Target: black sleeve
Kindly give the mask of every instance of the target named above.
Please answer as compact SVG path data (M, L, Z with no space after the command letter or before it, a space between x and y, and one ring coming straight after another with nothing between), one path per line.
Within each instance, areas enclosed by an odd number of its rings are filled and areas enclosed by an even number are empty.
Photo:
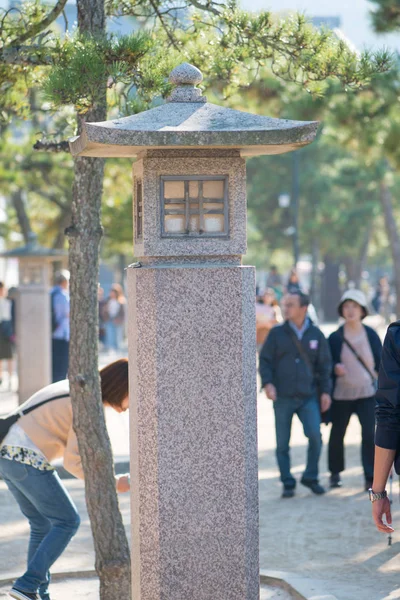
M376 395L376 415L377 427L375 437L375 442L377 446L388 449L397 449L400 439L400 409L399 396L400 374L400 327L390 327L384 340L383 349L378 381L378 389Z
M332 371L332 359L330 350L328 342L322 332L320 332L320 337L317 361L316 368L316 372L318 376L319 384L319 390L321 394L326 393L331 394L332 390L332 381L331 377Z
M341 358L342 340L341 336L339 332L341 330L337 330L330 335L328 341L332 359L333 362L333 366L341 362Z
M382 354L382 343L380 338L378 334L373 330L372 329L374 336L373 334L373 339L372 350L374 358L375 365L375 369L378 373L379 371L381 362Z
M276 357L276 328L273 328L269 333L267 338L262 348L259 359L259 371L261 378L263 387L269 383L274 383L274 368Z

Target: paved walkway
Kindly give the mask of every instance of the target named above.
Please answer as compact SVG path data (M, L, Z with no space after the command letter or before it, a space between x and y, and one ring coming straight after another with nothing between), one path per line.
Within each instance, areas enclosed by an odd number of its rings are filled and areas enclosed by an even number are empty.
M394 486L393 517L395 530L392 547L388 546L386 537L375 530L371 518L371 507L363 487L363 477L360 465L360 428L356 418L352 418L346 438L347 469L343 476L344 488L328 492L324 497L313 496L308 490L299 486L296 497L289 500L280 500L281 485L279 481L274 452L275 442L272 404L260 393L258 400L260 517L260 566L263 573L285 579L306 598L312 600L400 600L400 519L399 486L397 480ZM24 570L28 527L4 485L0 481L0 580L8 579ZM77 480L67 480L66 484L82 515L82 525L77 535L52 570L59 573L93 570L94 557L89 521L85 507L83 484ZM66 581L56 581L53 588L56 600L98 600L96 579L70 579ZM116 459L125 460L128 453L128 416L109 413L107 419ZM292 432L293 473L299 480L305 463L306 443L299 421L295 419ZM288 600L288 594L281 589L266 588L262 591L261 600ZM323 426L324 452L321 461L321 480L327 484L328 474L326 468L326 443L329 436L329 427ZM121 495L120 504L126 527L129 533L129 496ZM16 399L0 389L0 414L5 405L10 406ZM0 587L0 599L8 588Z

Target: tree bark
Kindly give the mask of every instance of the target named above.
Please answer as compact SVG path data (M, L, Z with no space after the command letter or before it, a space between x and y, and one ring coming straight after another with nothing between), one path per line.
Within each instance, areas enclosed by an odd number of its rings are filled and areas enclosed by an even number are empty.
M30 221L26 208L26 202L23 190L19 189L13 193L11 197L14 208L16 212L17 218L21 232L24 238L25 244L27 244L30 240L30 235L32 232Z
M100 378L98 372L98 320L97 297L99 262L99 243L102 235L101 218L101 205L104 164L104 159L79 157L75 161L71 226L67 230L70 246L71 296L71 330L69 375L74 424L84 471L86 500L93 535L96 558L95 566L100 580L100 600L130 600L130 553L116 493L112 451L105 423L101 400ZM102 34L105 30L104 0L78 0L78 23L80 34ZM99 83L98 103L84 118L88 121L102 121L106 119L106 82ZM78 118L80 131L83 118Z
M392 256L393 266L394 282L396 293L396 316L400 316L400 238L396 223L394 216L391 191L384 177L380 184L380 198L384 216L386 229Z
M64 248L65 236L65 231L69 225L71 221L71 210L72 210L69 204L68 206L64 207L61 212L58 219L57 226L58 233L57 234L52 247L56 249L60 248Z

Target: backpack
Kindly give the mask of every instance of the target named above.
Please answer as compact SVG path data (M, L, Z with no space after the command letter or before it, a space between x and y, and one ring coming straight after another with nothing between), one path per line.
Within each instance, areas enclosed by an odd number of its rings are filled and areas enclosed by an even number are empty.
M55 296L59 293L61 293L59 289L55 288L51 293L50 298L51 296L51 331L53 334L59 325L56 315L54 305L54 300Z
M12 425L18 421L21 416L28 414L34 410L49 402L60 398L64 398L69 397L70 394L62 394L47 399L42 401L32 407L20 411L9 416L0 418L0 444L6 436Z

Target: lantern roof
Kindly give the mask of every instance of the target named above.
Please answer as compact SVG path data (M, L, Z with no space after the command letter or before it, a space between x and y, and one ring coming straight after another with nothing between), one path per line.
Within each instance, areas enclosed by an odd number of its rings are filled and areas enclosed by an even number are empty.
M171 149L218 148L239 149L243 156L284 153L305 146L315 139L319 122L278 119L240 111L209 103L196 86L204 79L199 69L187 63L183 63L171 72L169 81L176 86L165 104L131 116L102 122L84 123L82 133L78 136L70 140L71 153L76 156L105 157L133 157L148 149Z
M29 235L29 240L27 244L21 247L19 247L6 251L0 253L0 256L6 258L32 257L55 258L60 258L67 255L67 251L60 249L54 249L41 246L37 240L37 235L32 232Z

